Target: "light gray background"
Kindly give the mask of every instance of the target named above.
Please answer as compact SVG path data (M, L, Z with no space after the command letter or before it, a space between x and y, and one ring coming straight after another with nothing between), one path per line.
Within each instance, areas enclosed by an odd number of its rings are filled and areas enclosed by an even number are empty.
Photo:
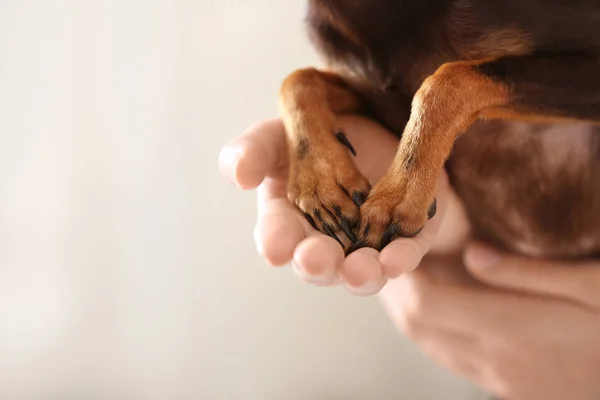
M302 30L303 1L110 0L90 1L1 0L0 19L0 399L192 399L295 400L480 399L475 389L428 362L413 345L394 332L375 299L355 298L338 289L316 289L298 281L289 269L273 270L265 266L254 250L252 235L254 220L254 193L242 193L221 180L217 170L217 155L222 144L259 118L275 116L278 85L287 72L316 62Z

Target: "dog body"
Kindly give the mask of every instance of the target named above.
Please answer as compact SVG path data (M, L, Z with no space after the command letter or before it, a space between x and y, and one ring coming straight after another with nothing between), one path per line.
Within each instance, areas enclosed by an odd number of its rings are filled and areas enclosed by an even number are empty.
M307 20L310 37L329 67L327 72L310 69L296 71L287 78L281 89L280 106L290 145L290 197L318 229L335 237L335 230L343 229L358 248L365 245L381 249L396 236L414 236L434 212L436 176L444 165L467 208L477 234L512 251L538 256L563 257L591 256L600 253L600 180L594 174L600 171L600 129L596 126L600 121L600 2L589 0L526 1L460 0L310 0ZM335 129L335 114L358 111L374 118L402 137L395 161L385 177L372 188L357 171L344 145L351 147Z

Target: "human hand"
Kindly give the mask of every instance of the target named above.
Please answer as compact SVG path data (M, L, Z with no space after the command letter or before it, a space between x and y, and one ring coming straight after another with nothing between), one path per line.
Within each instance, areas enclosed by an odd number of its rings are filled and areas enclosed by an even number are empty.
M429 221L421 233L412 239L400 238L389 244L381 253L369 248L360 249L346 258L340 245L333 239L314 230L306 219L287 198L288 152L283 125L277 120L271 120L256 125L224 146L219 159L223 175L242 189L248 190L257 188L258 202L258 218L254 236L258 250L270 265L279 266L291 262L295 273L305 281L318 285L329 286L341 283L352 293L359 295L370 295L378 292L389 279L416 268L424 255L429 251L440 228L447 210L455 208L456 198L449 189L445 173L441 173L437 196L438 210L436 216ZM373 183L383 176L395 156L398 140L378 124L357 116L339 117L338 123L357 151L356 162L361 172ZM460 228L456 226L452 235L448 235L456 240L460 238Z
M600 262L567 263L532 260L498 253L480 244L467 246L464 259L465 270L458 259L453 265L446 260L426 258L418 269L388 283L381 293L381 300L395 324L433 360L503 399L517 400L552 399L600 399Z

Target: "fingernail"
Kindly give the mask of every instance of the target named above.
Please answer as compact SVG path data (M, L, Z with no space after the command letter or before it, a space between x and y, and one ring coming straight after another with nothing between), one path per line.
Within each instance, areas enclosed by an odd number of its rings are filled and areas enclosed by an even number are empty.
M474 267L485 268L492 267L500 263L502 259L502 254L488 247L483 245L477 244L472 247L468 252L466 258L467 263Z
M296 260L292 259L290 263L291 267L300 278L311 284L318 286L328 286L332 284L336 278L325 276L321 276L308 273L305 269L300 266Z
M377 281L370 282L360 287L353 289L355 295L362 296L371 296L377 294L384 286L386 281L383 278Z

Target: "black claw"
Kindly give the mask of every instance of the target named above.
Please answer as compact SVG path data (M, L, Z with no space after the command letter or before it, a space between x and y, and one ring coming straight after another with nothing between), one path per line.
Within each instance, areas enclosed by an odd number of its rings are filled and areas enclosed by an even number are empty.
M334 239L343 247L343 243L341 241L337 236L335 233L335 230L329 224L325 223L323 225L323 229L327 235L333 238Z
M323 229L324 233L333 238L343 247L343 243L341 241L337 236L335 233L335 229L328 224L322 217L321 211L319 210L315 210L314 213L315 217L321 222ZM328 211L327 209L328 213L330 213L329 209Z
M335 134L335 135L338 140L345 146L346 146L355 157L357 153L354 148L343 132L340 131Z
M362 228L361 236L364 237L368 236L370 232L371 226L372 225L369 224L365 225L363 229Z
M315 221L311 215L305 212L304 214L309 223L310 223L315 230L318 230L318 228Z
M367 193L361 192L355 192L352 194L352 198L355 204L359 207L361 207L365 202L367 198Z
M346 235L351 242L356 242L356 237L352 229L352 225L349 219L343 216L341 209L341 207L336 205L337 206L333 206L333 212L327 209L325 210L330 214L332 218L339 221L339 225Z
M344 217L341 211L341 206L334 206L333 208L334 212L327 210L330 215L331 215L333 219L339 221L338 224L350 241L354 242L357 240L351 228L350 222L348 218Z
M400 231L399 227L397 225L393 224L392 224L384 234L382 238L379 251L380 250L387 246L396 236Z
M341 206L336 205L334 206L333 207L333 211L338 218L342 218Z
M432 219L435 215L437 211L437 202L435 198L434 200L430 207L428 211L428 219Z
M352 230L350 222L347 218L343 218L340 223L340 225L342 229L350 241L354 243L358 240L357 239L353 231Z
M313 213L316 218L324 225L325 225L325 221L323 220L322 215L320 210L315 210Z

